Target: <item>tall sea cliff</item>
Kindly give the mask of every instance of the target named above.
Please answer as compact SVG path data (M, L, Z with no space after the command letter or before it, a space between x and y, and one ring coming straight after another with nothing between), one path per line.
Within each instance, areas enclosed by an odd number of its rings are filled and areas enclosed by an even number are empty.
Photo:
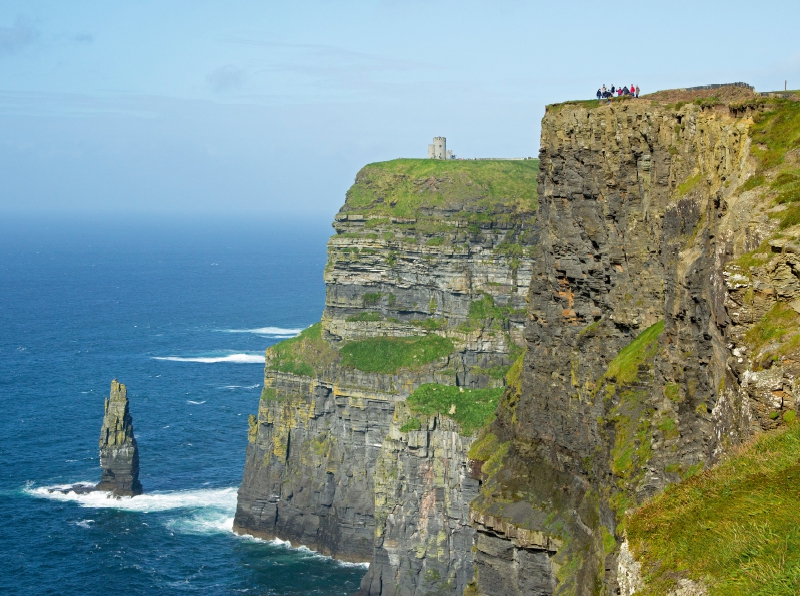
M549 106L543 119L540 160L469 162L402 160L366 166L358 175L335 222L328 250L326 307L320 323L269 350L258 416L253 416L235 524L237 532L288 539L345 560L371 562L360 594L630 594L644 585L640 566L647 565L647 542L637 530L636 509L665 489L717 464L754 437L793 424L800 399L796 378L800 356L799 166L800 119L794 99L764 99L741 89L727 96L665 94L608 103L578 102ZM672 578L694 593L703 593L703 584L683 573Z

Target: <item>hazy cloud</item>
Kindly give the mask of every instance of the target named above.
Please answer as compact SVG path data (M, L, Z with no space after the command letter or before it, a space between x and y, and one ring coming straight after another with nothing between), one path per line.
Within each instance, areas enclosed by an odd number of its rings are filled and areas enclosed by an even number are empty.
M218 68L206 76L206 81L213 91L218 92L227 92L239 88L244 80L244 71L236 66L229 64Z
M77 43L84 44L89 44L93 42L93 35L85 33L81 33L73 36L72 40Z
M15 23L12 27L0 27L0 55L14 52L34 42L38 37L38 32L22 17L18 17Z

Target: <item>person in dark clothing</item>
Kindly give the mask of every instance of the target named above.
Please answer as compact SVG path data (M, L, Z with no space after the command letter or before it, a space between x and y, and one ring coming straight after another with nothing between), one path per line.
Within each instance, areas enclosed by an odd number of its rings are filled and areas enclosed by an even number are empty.
M610 90L611 95L613 96L615 93L615 87L612 83Z
M630 93L629 89L627 87L623 87L622 91L622 95L625 96L629 95Z
M596 91L596 95L598 102L601 98L601 91L598 87L597 93Z

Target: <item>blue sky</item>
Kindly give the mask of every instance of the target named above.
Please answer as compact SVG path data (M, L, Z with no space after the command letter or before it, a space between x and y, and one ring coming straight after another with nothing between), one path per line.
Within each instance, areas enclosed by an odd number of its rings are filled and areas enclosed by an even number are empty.
M300 216L313 213L328 218L337 210L358 169L366 163L399 157L423 157L432 136L443 135L458 156L536 156L540 122L546 103L592 97L599 84L640 84L644 91L743 80L762 90L800 86L800 2L596 2L494 2L393 0L381 2L321 1L70 1L4 0L0 6L0 213L258 214Z

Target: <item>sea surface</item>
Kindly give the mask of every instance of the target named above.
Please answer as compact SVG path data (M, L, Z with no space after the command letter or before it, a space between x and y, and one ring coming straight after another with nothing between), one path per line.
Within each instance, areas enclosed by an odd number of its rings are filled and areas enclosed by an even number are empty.
M231 530L245 453L248 415L256 411L263 378L264 349L319 320L324 302L325 245L332 231L327 221L271 221L265 218L233 219L127 218L86 220L78 218L25 219L17 217L0 219L0 554L0 594L301 594L338 595L356 591L365 567L340 563L303 548L234 535ZM127 385L140 457L143 496L118 501L97 493L81 496L52 493L47 489L73 483L100 481L98 442L105 398L113 378Z

